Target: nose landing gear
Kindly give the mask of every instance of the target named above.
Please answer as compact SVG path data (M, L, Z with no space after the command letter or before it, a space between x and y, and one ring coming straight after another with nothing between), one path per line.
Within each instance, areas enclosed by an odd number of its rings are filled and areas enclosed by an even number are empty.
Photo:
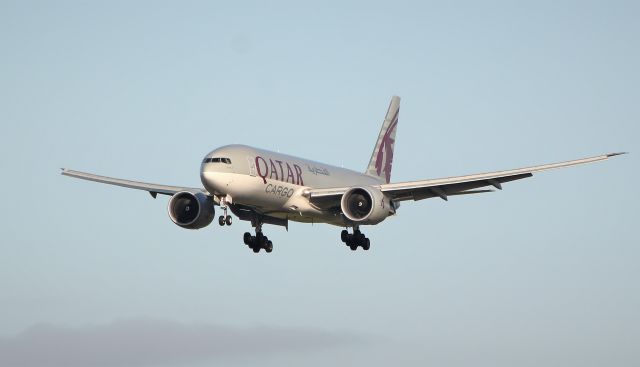
M341 233L341 240L353 251L357 250L358 247L362 247L365 251L370 249L370 241L365 235L361 233L359 229L356 227L353 234L349 234L347 230L343 230Z
M218 220L219 225L222 226L226 225L228 226L232 225L232 223L233 221L231 216L225 213L225 214L219 217ZM226 210L225 211L226 213Z
M222 210L223 208L223 215L222 215L218 218L218 222L220 226L225 226L223 225L231 226L233 221L232 217L228 214L228 206L227 204L231 202L229 201L224 196L220 201Z

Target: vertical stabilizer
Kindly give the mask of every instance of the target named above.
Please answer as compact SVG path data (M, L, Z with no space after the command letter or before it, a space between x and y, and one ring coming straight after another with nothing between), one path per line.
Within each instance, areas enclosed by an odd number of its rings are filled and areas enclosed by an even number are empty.
M398 120L400 101L400 97L393 96L384 120L368 166L364 174L379 178L386 183L390 183L394 148L395 143Z

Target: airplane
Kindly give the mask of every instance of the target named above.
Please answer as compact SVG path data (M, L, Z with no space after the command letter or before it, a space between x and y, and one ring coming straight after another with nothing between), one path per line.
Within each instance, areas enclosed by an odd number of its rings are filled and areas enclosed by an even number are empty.
M378 224L395 214L403 201L439 198L446 201L451 196L485 193L503 189L501 184L530 177L537 172L601 161L626 153L612 153L569 161L508 170L451 177L392 183L391 177L400 103L399 96L393 96L390 103L368 165L364 173L244 145L227 145L214 150L207 154L201 162L200 175L203 188L171 186L112 178L63 168L60 174L81 179L146 191L155 199L158 194L169 195L168 212L170 219L178 226L188 229L201 229L212 223L215 217L215 205L224 211L218 219L219 226L230 226L233 221L229 209L239 220L250 221L256 235L246 232L243 237L244 244L257 253L262 249L271 254L274 245L262 231L264 224L288 227L289 221L308 223L324 223L344 228L341 233L341 241L354 251L359 247L369 251L370 241L360 230L361 226Z

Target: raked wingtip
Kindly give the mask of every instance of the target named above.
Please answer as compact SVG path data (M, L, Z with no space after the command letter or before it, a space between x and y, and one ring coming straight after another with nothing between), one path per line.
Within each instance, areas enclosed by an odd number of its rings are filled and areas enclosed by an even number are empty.
M610 153L605 156L610 157L621 155L629 154L629 152L618 152L614 153Z

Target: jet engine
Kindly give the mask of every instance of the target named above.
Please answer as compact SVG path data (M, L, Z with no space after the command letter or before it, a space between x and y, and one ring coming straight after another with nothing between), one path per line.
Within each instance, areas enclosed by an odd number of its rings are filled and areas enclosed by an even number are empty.
M341 200L341 209L344 216L350 221L361 224L376 224L382 221L388 216L394 214L395 210L390 201L380 190L372 187L353 187L344 193Z
M193 193L193 192L184 191L174 194L171 198L168 205L168 212L171 219L178 226L189 229L199 229L208 226L214 219L215 212L213 199L200 192Z

